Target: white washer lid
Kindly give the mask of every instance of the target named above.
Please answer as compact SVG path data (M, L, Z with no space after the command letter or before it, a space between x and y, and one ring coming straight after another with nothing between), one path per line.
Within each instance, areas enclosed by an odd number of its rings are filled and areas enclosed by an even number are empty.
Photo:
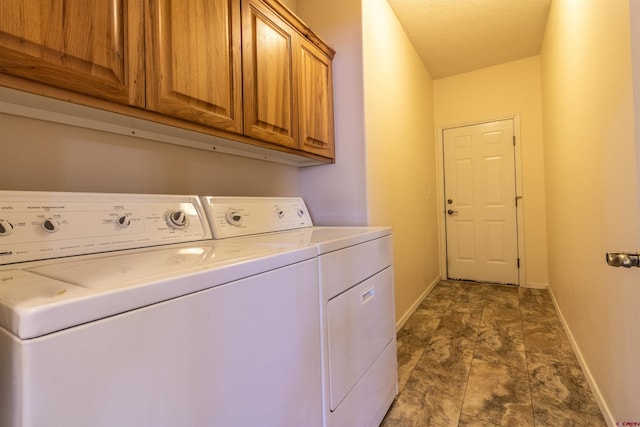
M121 253L97 258L75 257L67 261L20 270L10 270L0 271L0 325L22 339L33 338L56 331L227 283L316 257L316 252L311 247L302 249L284 245L256 246L217 243L213 240L190 245L182 245L131 253Z
M359 227L341 226L329 227L317 226L286 231L275 232L231 238L223 241L255 245L287 245L299 247L308 246L312 246L316 248L318 254L320 255L342 249L382 237L386 236L391 234L391 227Z
M318 254L320 255L349 247L382 237L391 235L391 227L313 227L313 233L311 237L311 243L317 245Z

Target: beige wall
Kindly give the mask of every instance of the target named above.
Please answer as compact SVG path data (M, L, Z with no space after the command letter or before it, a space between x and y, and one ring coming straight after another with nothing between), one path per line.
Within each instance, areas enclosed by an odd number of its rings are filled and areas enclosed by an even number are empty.
M582 360L595 383L610 424L639 421L640 371L638 360L640 349L637 328L640 323L640 291L638 270L617 269L606 266L604 255L607 250L636 251L640 246L636 153L630 45L629 3L625 0L580 2L568 0L553 0L542 50L542 68L546 185L548 219L550 287Z
M401 320L413 307L430 285L437 281L440 275L438 257L439 250L436 213L436 188L432 80L386 0L367 0L363 5L364 73L367 191L369 223L373 225L389 225L393 226L396 299L396 317Z
M0 189L11 190L68 191L235 195L299 195L298 168L142 139L8 115L0 113L0 147L4 161L0 171Z
M542 113L540 70L540 58L537 56L434 81L435 125L440 129L454 125L466 124L519 115L520 127L520 146L522 165L521 173L524 214L524 263L526 276L524 282L526 286L539 287L548 285L546 224ZM440 134L435 143L441 144Z
M399 322L413 308L429 285L439 278L437 230L435 216L435 186L431 78L415 52L385 0L297 0L297 11L301 18L335 48L334 74L336 136L336 164L302 169L301 184L306 199L326 208L316 222L322 224L354 224L387 225L393 227L396 298L396 316Z
M362 46L362 23L361 0L297 0L297 13L304 21L336 50L333 67L335 133L336 145L336 164L309 167L300 170L302 194L314 212L313 221L319 225L366 225L367 219L365 160L364 109Z

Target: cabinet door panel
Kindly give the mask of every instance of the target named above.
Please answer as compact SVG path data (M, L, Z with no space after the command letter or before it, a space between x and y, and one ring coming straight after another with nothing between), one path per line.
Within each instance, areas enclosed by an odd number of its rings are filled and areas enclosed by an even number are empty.
M124 104L144 106L143 21L143 0L4 0L0 4L0 73L18 77Z
M294 99L296 99L296 89L293 78L296 72L293 55L294 32L286 24L263 6L247 0L243 5L243 48L244 96L245 134L253 137L297 149L297 124L294 113Z
M333 104L332 69L331 60L312 45L303 41L300 50L300 71L299 75L300 81L299 87L300 97L299 107L300 129L300 149L327 157L334 158L334 127Z
M242 104L240 14L240 4L233 0L191 0L187 2L175 0L148 1L147 34L147 108L183 119L239 133L242 131Z

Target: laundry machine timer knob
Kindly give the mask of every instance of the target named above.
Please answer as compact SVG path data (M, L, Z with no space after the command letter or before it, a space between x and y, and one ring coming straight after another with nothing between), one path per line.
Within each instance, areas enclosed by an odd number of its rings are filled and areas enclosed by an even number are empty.
M7 220L1 219L0 220L0 236L7 236L12 234L14 230L14 227L12 223Z
M122 215L116 221L118 226L122 228L126 228L130 226L131 222L131 219L129 215Z
M53 233L57 232L60 228L60 224L56 219L52 218L45 218L43 222L41 224L43 230L49 233Z
M166 215L166 219L167 223L170 227L175 229L182 230L188 227L189 223L189 218L183 210L179 209L175 209L169 211Z
M242 223L242 214L236 210L232 209L227 212L226 216L226 220L228 224L239 227Z

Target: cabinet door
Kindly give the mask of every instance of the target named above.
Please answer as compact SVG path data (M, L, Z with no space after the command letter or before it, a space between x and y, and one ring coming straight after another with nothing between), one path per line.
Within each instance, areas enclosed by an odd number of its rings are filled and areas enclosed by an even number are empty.
M306 40L301 40L299 52L299 109L300 149L309 152L331 158L334 158L334 126L332 72L332 61L322 52Z
M243 31L244 115L244 133L249 136L292 148L297 148L297 122L294 101L297 97L297 90L294 80L297 70L293 59L295 36L295 31L263 4L253 0L243 0L242 7Z
M140 106L144 106L143 21L143 0L3 0L0 3L0 72L9 75L119 103Z
M238 133L242 133L242 92L240 5L237 0L149 0L147 4L146 33L147 63L147 108L178 118Z

